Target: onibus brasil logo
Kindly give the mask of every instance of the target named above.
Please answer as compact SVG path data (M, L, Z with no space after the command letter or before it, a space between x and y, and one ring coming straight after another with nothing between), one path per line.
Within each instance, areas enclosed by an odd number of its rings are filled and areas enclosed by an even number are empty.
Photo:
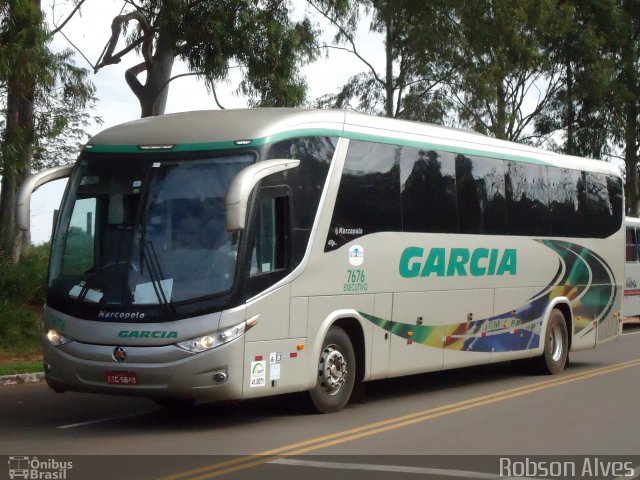
M20 456L9 456L8 463L9 476L10 480L17 479L48 480L65 480L69 478L66 473L74 467L71 461L60 461L52 458L42 459L38 459L38 457Z

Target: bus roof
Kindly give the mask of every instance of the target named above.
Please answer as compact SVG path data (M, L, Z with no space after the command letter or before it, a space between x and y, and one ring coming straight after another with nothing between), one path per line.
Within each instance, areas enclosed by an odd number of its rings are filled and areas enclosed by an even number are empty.
M486 156L568 168L588 170L621 176L620 169L606 162L564 155L522 144L496 139L467 130L452 128L417 122L393 119L335 109L319 110L291 108L258 108L254 109L208 110L176 113L139 119L109 128L93 137L85 148L111 152L141 152L141 146L161 147L180 146L180 150L200 150L216 148L233 148L242 145L258 145L296 136L343 136L349 138L436 149L471 155Z

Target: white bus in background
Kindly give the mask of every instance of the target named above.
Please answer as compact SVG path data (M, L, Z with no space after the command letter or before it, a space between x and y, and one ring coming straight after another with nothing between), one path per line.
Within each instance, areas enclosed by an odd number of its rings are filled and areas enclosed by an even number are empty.
M53 238L44 334L45 380L55 390L145 396L167 405L179 401L241 399L308 390L313 407L324 413L344 408L356 382L510 360L532 362L546 373L559 373L566 365L569 351L592 348L619 336L624 264L621 254L624 240L622 179L619 170L608 163L566 156L459 130L334 110L258 109L182 113L142 119L109 129L91 139L82 152L68 184Z
M640 219L632 217L625 217L626 235L625 266L625 282L622 312L624 318L640 317L640 258L639 254L640 246Z

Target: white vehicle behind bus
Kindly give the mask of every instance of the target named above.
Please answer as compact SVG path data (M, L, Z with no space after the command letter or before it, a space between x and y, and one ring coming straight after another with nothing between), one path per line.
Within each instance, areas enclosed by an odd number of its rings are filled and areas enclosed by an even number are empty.
M150 397L161 403L251 398L309 390L312 404L320 412L337 411L346 405L356 382L510 360L530 362L551 375L563 371L570 351L592 348L618 337L625 265L620 252L624 242L622 177L618 169L608 163L566 156L465 131L334 110L258 109L182 113L142 119L109 129L88 141L71 175L53 238L47 304L44 317L44 357L47 383L56 391L77 391Z
M633 321L640 317L640 259L639 255L640 245L640 219L632 217L625 217L626 242L625 257L625 281L622 314L625 320Z

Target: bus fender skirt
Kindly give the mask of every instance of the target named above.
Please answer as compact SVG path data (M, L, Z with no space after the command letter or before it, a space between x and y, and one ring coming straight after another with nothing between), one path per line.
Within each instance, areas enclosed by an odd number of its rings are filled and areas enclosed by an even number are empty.
M533 350L532 353L535 356L539 354L542 354L544 346L544 336L551 313L554 308L559 308L565 317L565 321L568 321L567 329L569 336L568 340L569 342L569 350L571 350L572 339L575 332L573 313L570 300L566 297L560 296L551 300L547 306L543 318L540 334L541 341L537 349ZM569 318L566 317L568 313Z
M317 379L317 363L320 356L324 340L331 326L342 319L356 319L360 325L365 339L365 349L370 339L365 327L367 323L363 317L354 309L340 309L332 312L324 319L318 328L316 334L314 335L315 339L310 349L310 358L311 366L307 383L308 387L312 388L316 385ZM369 374L370 364L367 360L367 356L365 351L364 379L365 381Z

